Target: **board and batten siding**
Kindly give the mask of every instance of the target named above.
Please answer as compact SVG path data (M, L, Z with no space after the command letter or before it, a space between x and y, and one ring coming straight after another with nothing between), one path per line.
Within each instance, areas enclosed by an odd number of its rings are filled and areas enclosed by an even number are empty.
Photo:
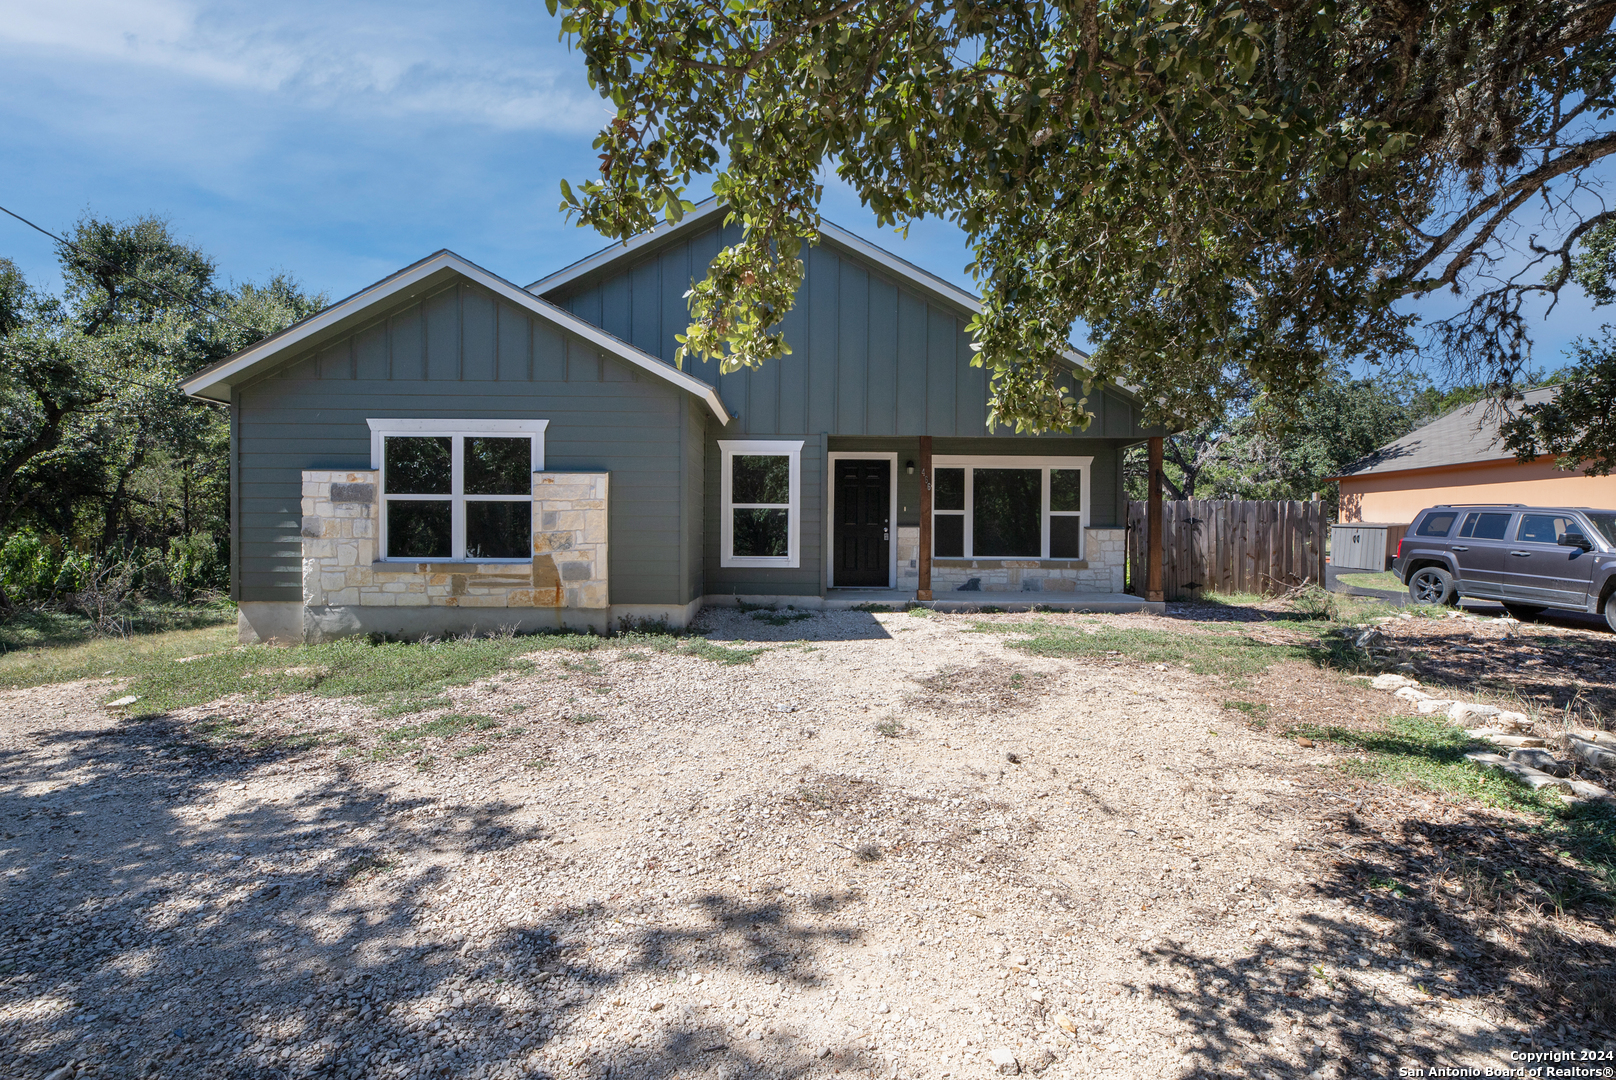
M781 323L791 353L757 368L719 375L717 361L686 360L686 371L716 387L735 420L724 429L726 438L794 437L803 432L845 436L993 436L1014 434L1010 429L987 429L988 373L972 365L967 313L902 283L880 267L828 240L804 250L805 276L792 310ZM738 226L673 235L665 245L597 280L581 280L546 294L546 298L670 364L690 317L684 295L724 245L740 240ZM1150 433L1140 427L1139 407L1122 395L1105 391L1090 395L1088 406L1097 416L1085 436L1137 440Z
M918 478L904 474L902 462L918 452L917 436L933 435L935 453L1027 454L1093 456L1091 525L1119 527L1127 520L1120 479L1121 447L1145 437L1138 406L1123 395L1103 390L1088 397L1095 419L1083 436L1016 437L1009 428L988 429L989 374L970 364L969 312L905 281L867 258L828 240L804 250L805 280L781 328L792 352L760 367L719 375L717 362L686 361L686 371L715 386L734 419L723 428L707 416L705 452L705 546L701 586L710 595L822 595L825 587L824 550L828 449L897 451L900 526L918 523ZM685 294L723 247L741 238L738 226L679 232L637 258L543 294L546 298L670 364L690 317ZM800 566L792 569L721 567L720 438L802 439Z
M611 473L609 573L613 604L683 604L699 595L700 583L690 575L692 550L699 550L700 503L687 501L692 485L700 492L700 462L691 462L690 439L703 439L706 429L689 393L596 352L592 346L462 280L385 312L367 326L236 389L233 395L234 597L248 602L301 600L301 471L370 467L369 418L546 418L545 470Z

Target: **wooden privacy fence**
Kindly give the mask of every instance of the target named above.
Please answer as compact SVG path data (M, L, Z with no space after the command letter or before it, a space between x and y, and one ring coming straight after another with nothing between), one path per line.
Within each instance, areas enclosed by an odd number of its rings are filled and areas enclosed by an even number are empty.
M1163 587L1166 600L1194 598L1208 591L1277 595L1308 582L1323 585L1326 545L1330 524L1321 502L1187 500L1163 502ZM1147 527L1147 502L1128 503L1127 546L1130 579L1141 594L1146 575Z

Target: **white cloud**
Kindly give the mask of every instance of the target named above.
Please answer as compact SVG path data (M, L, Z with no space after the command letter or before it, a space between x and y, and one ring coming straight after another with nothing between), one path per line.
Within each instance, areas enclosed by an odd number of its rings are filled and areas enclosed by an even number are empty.
M49 54L71 61L134 65L227 89L284 98L314 109L395 116L416 114L510 130L587 131L599 128L609 113L606 105L584 85L581 59L555 42L555 21L532 14L532 6L493 7L471 3L433 6L396 3L196 3L173 0L0 0L0 44L36 55Z

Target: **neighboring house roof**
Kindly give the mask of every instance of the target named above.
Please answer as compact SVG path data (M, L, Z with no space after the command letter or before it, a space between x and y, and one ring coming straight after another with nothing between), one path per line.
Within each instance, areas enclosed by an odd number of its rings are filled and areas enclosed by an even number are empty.
M305 350L350 331L372 318L376 304L429 291L457 276L470 280L503 299L579 337L636 368L701 398L722 423L727 423L731 416L713 386L606 332L599 327L444 249L213 365L184 380L180 386L189 395L219 401L230 401L230 387L279 365L295 350Z
M1327 478L1331 480L1494 461L1514 461L1516 456L1504 446L1499 429L1504 415L1495 399L1488 398L1458 408L1419 428L1344 469L1339 476ZM1512 408L1549 401L1559 388L1550 387L1526 392L1511 403Z
M715 197L702 201L675 223L665 222L624 242L614 244L528 285L527 290L537 295L552 296L576 285L587 285L607 276L620 261L639 258L671 241L674 234L720 225L729 209ZM822 241L877 265L931 299L969 318L981 311L981 298L822 218L820 230ZM1069 347L1063 357L1075 367L1087 371L1088 353ZM1138 401L1137 388L1121 383L1112 383Z

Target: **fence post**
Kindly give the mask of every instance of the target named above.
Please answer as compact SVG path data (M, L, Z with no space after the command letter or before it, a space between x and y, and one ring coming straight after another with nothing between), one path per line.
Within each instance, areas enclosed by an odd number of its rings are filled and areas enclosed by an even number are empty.
M1148 529L1146 600L1159 603L1164 599L1162 567L1163 535L1162 477L1163 457L1163 438L1158 436L1148 440L1148 467L1149 477L1147 517Z

